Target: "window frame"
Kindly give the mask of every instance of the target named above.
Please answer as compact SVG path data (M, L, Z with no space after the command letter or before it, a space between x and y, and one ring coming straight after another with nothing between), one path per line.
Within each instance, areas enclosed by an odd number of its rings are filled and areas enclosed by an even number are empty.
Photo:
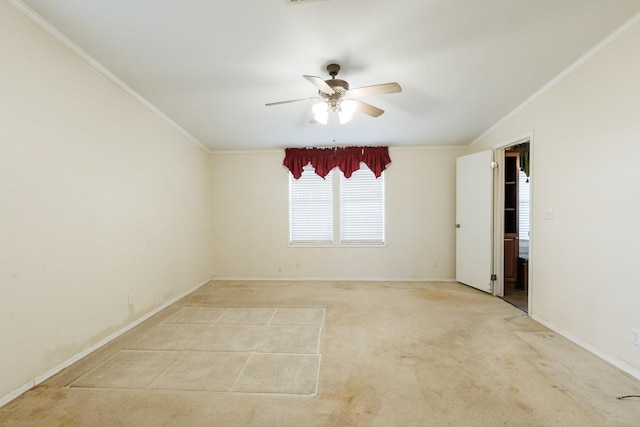
M331 204L329 216L331 222L330 227L330 240L293 240L293 227L294 217L292 207L292 186L305 176L312 174L319 180L323 179L315 174L314 168L308 165L303 168L303 175L297 180L294 179L291 172L288 173L288 215L289 219L288 230L289 235L288 240L289 247L335 247L335 189L335 183L334 170L330 171L327 176L330 180L330 200Z
M342 248L383 248L387 246L386 223L387 218L386 187L385 171L382 172L380 177L376 178L371 170L362 162L359 170L365 169L370 172L373 179L382 180L382 240L379 242L350 242L345 243L342 238L342 234L341 199L342 195L341 182L346 179L341 171L337 167L330 171L331 176L332 225L331 241L314 241L292 240L292 226L293 224L291 190L292 184L295 180L291 172L287 173L288 185L288 216L289 220L288 229L288 247L327 248L339 247ZM303 173L315 173L314 168L307 164L304 169Z
M341 171L339 181L337 212L339 220L337 232L338 234L338 243L340 247L365 247L369 248L378 247L386 247L386 180L383 171L377 179L371 170L363 162L360 167L350 178L346 178ZM345 222L343 219L343 183L354 178L355 174L362 171L368 172L375 182L381 183L381 196L382 208L380 213L381 219L381 226L380 224L381 233L380 240L373 240L369 241L363 240L354 240L352 241L343 239L343 229Z

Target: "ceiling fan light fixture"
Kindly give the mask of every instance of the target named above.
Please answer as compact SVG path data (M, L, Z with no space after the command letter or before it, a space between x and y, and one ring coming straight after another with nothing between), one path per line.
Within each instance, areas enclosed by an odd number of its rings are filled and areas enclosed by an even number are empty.
M348 122L352 119L354 114L356 110L356 103L351 100L346 100L341 102L340 109L338 113L339 115L339 121L341 125Z
M401 85L395 82L373 85L350 89L347 81L336 78L341 66L337 64L328 64L327 70L332 79L326 80L318 76L304 75L302 76L315 86L319 93L314 97L269 103L265 106L270 106L308 100L320 100L312 108L314 116L313 121L318 123L327 124L331 115L333 124L333 113L337 113L339 123L344 124L352 120L355 110L374 118L384 113L382 109L358 100L352 99L364 96L398 93L402 91Z
M313 105L312 109L314 116L314 120L322 124L327 124L329 111L328 110L328 104L323 101Z

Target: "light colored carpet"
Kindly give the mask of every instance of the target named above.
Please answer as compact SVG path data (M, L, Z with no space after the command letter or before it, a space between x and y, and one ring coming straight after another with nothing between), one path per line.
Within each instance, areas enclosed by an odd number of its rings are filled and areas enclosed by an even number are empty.
M638 426L640 418L640 400L616 400L616 396L640 393L640 382L540 325L507 302L456 283L219 281L210 283L0 409L0 426L465 426Z

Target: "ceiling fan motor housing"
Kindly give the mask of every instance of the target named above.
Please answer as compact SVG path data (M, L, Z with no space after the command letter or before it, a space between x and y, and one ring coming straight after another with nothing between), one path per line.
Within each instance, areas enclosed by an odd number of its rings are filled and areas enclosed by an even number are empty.
M335 78L340 70L340 68L339 64L332 63L332 64L327 65L326 70L327 68L327 71L332 78Z
M340 96L344 96L349 89L349 84L345 80L337 79L335 78L340 70L339 64L332 63L326 66L327 71L331 77L331 79L324 81ZM333 95L329 96L333 98Z
M343 80L339 79L332 78L334 79L327 80L325 81L335 92L341 94L339 95L344 95L349 89L349 83Z

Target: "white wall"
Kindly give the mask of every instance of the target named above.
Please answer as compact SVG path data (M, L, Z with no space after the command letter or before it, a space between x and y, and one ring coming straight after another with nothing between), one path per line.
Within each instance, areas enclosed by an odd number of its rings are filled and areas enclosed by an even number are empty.
M421 279L450 280L455 277L455 157L466 153L464 148L391 149L390 154L392 163L386 171L386 234L387 246L383 248L293 248L288 246L288 171L282 164L285 151L216 153L211 156L213 194L215 199L214 214L214 276L229 278L307 278L330 279ZM438 260L438 268L433 268L433 260ZM296 267L296 260L300 260L300 268Z
M640 286L637 243L640 239L640 180L638 172L640 151L640 25L636 24L619 38L525 107L502 123L473 146L474 150L486 149L533 130L531 264L531 310L532 316L634 375L640 378L640 346L631 345L632 328L640 330ZM544 220L545 208L554 208L555 220Z
M203 284L211 275L211 214L208 154L191 142L4 1L0 4L0 399L34 380L176 296ZM128 307L128 295L135 294L135 307Z

